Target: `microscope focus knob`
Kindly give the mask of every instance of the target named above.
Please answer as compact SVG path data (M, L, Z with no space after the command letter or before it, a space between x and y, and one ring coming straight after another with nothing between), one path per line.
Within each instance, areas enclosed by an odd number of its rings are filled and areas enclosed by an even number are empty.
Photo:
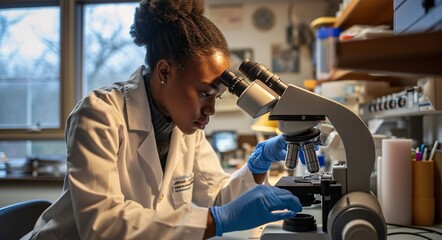
M377 239L378 237L376 231L376 230L371 223L365 220L361 219L356 219L346 224L343 230L342 235L342 239L345 240L370 240Z
M359 191L351 192L341 197L334 205L328 215L327 229L330 239L337 240L365 240L363 239L383 240L387 240L387 230L385 220L383 216L381 208L376 198L370 193Z

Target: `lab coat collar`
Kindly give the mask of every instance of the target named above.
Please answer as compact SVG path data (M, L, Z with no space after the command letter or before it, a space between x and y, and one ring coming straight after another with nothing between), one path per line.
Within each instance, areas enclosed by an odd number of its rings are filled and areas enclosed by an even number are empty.
M165 174L164 179L170 180L171 179L176 166L179 162L179 161L184 159L184 153L187 152L187 146L185 142L185 138L184 135L178 127L175 127L172 133L169 151L165 170Z
M170 183L177 164L184 159L184 154L188 149L186 144L184 134L178 129L180 128L175 127L172 133L169 151L167 159L164 175L161 169L160 161L157 153L156 144L154 133L148 135L137 150L143 160L146 161L150 168L151 168L158 186L158 191L164 192L168 190L167 187ZM162 188L163 185L167 188ZM153 154L146 154L148 153L155 153Z
M145 88L144 82L143 75L146 71L145 65L142 65L130 76L125 85L124 92L126 101L128 124L128 128L131 130L145 131L149 133L153 130L152 120L151 122L150 108L149 104L147 100L147 94Z
M146 91L143 75L146 70L144 66L141 66L130 76L125 85L124 92L126 102L127 126L129 130L139 131L143 139L140 144L137 150L140 156L149 166L153 174L157 184L157 190L158 192L162 184L163 173L161 170L161 166L156 146L155 135L153 129L153 124L151 120L150 108Z
M156 145L155 136L153 130L152 133L146 136L146 137L141 143L137 150L138 153L140 157L144 161L145 161L151 170L151 172L154 176L156 183L156 189L152 184L152 188L154 188L157 192L160 190L162 183L163 175Z
M125 90L128 124L128 129L147 132L146 137L141 143L138 149L138 151L141 157L151 168L157 182L158 190L160 190L162 186L168 186L173 176L173 173L177 164L183 159L183 153L187 151L184 135L178 127L175 127L172 133L167 162L163 180L163 171L162 171L156 147L155 135L153 129L153 124L151 119L150 108L145 88L143 75L146 71L145 66L141 66L130 76L126 83Z
M174 171L176 166L179 161L183 159L183 149L187 149L183 143L184 143L184 139L183 139L181 131L176 127L175 127L172 133L169 151L167 159L167 161L163 177L160 185L159 186L159 191L163 194L167 194L168 190L169 192L169 187L172 180Z

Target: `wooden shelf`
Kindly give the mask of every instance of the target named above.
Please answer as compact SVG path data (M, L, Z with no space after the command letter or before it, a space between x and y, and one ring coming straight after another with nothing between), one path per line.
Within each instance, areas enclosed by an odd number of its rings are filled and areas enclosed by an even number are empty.
M394 36L375 39L359 40L355 40L344 42L337 43L337 68L340 69L375 72L379 73L397 75L409 74L418 75L442 75L442 31L437 32L412 34Z
M387 80L391 82L399 81L406 81L424 76L433 75L442 75L442 31L436 32L400 35L371 39L346 41L337 43L337 70L329 80L341 80L345 79L366 80ZM352 0L343 12L338 18L334 26L344 30L354 25L393 25L394 13L393 5L394 1L378 0Z
M393 26L393 0L352 0L344 10L342 14L338 17L337 21L333 27L338 27L344 30L353 25L386 25Z
M329 80L325 80L327 81L342 80L367 80L365 81L379 80L394 81L399 79L397 77L381 74L373 74L367 71L367 72L351 70L337 69Z

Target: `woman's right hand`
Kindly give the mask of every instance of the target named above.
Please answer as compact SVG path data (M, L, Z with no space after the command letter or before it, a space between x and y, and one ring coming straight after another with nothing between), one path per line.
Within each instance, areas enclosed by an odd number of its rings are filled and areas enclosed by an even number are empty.
M250 229L266 223L294 217L296 213L302 211L302 206L298 198L287 190L267 185L259 185L254 188L244 193L236 199L225 205L221 206L215 206L210 209L211 212L216 225L216 235L219 236L226 232L236 231Z

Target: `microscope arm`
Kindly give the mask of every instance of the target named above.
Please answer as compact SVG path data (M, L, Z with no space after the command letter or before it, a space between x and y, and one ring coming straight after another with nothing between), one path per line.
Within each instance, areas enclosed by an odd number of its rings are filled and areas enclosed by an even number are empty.
M289 85L286 90L271 111L269 119L273 120L288 121L303 119L302 116L307 116L307 119L312 119L309 117L323 115L327 116L334 127L341 137L345 150L346 162L346 180L347 186L343 188L348 192L361 191L370 193L370 176L374 167L375 155L375 148L372 136L364 122L354 113L342 104L293 85Z

